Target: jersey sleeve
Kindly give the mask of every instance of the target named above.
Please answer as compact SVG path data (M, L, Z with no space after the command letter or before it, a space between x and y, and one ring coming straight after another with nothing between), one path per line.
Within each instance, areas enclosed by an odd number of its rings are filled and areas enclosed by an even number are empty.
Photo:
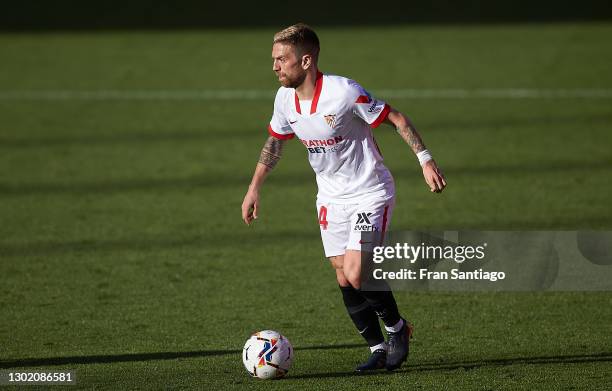
M374 98L362 87L357 83L351 80L350 87L350 92L349 97L352 101L353 113L374 128L378 127L387 117L391 109L391 107L384 101Z
M283 97L283 93L282 88L278 90L274 103L274 108L273 115L268 127L268 131L270 135L278 139L285 140L293 138L295 135L293 131L290 126L283 109L284 108Z

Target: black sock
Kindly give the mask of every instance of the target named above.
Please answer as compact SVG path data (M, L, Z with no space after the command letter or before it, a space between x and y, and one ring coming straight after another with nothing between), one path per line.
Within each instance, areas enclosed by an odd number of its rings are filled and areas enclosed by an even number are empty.
M345 287L340 287L345 305L350 316L354 324L369 346L375 346L385 341L379 324L378 317L372 308L362 295L355 289L351 286Z
M392 327L401 319L397 305L391 290L373 291L359 290L361 294L370 305L374 311L387 327Z

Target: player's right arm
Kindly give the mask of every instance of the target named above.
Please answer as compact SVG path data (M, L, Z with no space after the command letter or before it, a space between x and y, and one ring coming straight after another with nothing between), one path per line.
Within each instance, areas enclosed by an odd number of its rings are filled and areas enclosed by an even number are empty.
M277 138L273 136L269 136L263 147L250 185L242 203L242 217L244 222L248 225L257 218L259 198L259 191L267 175L277 164L281 157L284 144L286 140Z
M248 225L258 216L259 191L267 175L276 165L280 159L284 143L295 136L288 120L285 114L287 104L294 95L292 91L281 87L278 91L274 103L274 109L272 118L268 127L269 136L264 145L250 185L242 204L242 217L244 222Z

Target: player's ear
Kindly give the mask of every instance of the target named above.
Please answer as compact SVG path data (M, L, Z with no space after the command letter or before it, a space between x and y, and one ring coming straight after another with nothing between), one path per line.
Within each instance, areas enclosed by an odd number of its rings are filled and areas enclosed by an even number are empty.
M305 70L312 66L312 57L310 54L306 54L302 56L302 68Z

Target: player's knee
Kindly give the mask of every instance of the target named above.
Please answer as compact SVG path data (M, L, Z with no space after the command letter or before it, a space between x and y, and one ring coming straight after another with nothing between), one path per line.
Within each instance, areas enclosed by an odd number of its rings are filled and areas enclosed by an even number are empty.
M348 281L353 287L358 288L360 287L361 275L361 264L360 253L357 251L348 251L345 257L343 264L343 269L344 275Z
M346 275L347 274L344 275L346 282L352 286L356 289L360 289L360 287L361 281L359 276L355 273L353 273Z
M337 281L339 286L343 287L351 285L348 279L346 278L342 269L336 269L336 275Z
M333 268L336 269L341 269L343 268L344 260L344 256L331 256L333 257L329 257L330 262Z
M343 260L343 268L352 272L354 270L359 270L361 267L361 261L360 252L356 251L347 251Z

